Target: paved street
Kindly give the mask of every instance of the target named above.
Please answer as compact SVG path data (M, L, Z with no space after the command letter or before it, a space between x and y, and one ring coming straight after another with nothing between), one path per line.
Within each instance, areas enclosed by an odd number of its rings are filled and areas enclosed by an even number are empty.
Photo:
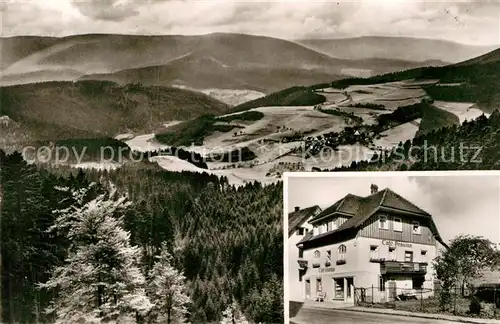
M403 323L408 324L428 324L432 323L439 324L455 324L458 322L431 319L415 318L404 316L399 316L378 314L326 309L302 309L296 319L298 321L294 322L295 317L290 320L290 324L302 324L306 323L311 324L328 324L332 323L339 324L356 324L367 323L371 324L375 323L380 324L399 324Z

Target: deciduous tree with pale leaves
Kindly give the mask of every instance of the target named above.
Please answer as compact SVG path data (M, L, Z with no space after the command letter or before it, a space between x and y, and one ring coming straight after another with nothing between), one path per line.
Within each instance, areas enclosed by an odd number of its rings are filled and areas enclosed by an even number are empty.
M186 292L185 282L185 278L182 272L176 269L172 264L172 255L167 251L167 246L164 242L154 265L149 273L147 290L148 296L154 305L149 313L148 318L149 323L182 323L188 312L187 306L191 301Z
M219 324L249 324L249 323L243 314L240 307L239 306L236 302L231 303L222 314L222 319Z
M100 195L96 198L84 204L79 204L87 193L85 189L74 193L76 204L60 212L54 226L49 230L56 231L63 231L72 243L64 264L55 268L49 281L40 285L42 288L51 289L58 293L47 312L56 314L56 323L122 323L134 320L135 317L146 314L153 307L145 293L145 279L139 268L140 249L129 244L130 234L122 228L122 222L121 217L129 205L125 197L116 198L113 193Z

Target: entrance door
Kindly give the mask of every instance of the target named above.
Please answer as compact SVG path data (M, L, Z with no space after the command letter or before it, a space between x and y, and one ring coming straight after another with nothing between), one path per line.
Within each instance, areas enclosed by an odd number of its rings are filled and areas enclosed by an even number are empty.
M344 301L351 303L349 302L353 302L354 294L354 279L352 278L346 278L346 300Z
M311 291L311 286L310 279L306 279L308 280L305 280L305 297L306 299L310 299Z
M388 293L389 295L388 297L389 301L394 301L396 298L397 293L396 282L391 280L387 282Z

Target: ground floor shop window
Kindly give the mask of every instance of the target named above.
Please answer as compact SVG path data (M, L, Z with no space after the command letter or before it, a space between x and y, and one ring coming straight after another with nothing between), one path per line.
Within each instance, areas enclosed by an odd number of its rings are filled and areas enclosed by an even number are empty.
M413 289L422 289L425 279L424 277L414 277L416 278L412 278L412 281Z
M334 279L335 291L335 299L344 299L344 279L342 278L340 279Z
M321 292L323 291L322 288L322 282L321 278L318 278L316 281L316 290L317 292Z

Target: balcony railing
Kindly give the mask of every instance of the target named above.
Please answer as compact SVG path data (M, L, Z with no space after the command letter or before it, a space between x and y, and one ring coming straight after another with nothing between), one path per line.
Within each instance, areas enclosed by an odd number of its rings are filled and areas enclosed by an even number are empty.
M409 262L387 261L383 261L380 265L381 274L426 274L427 270L427 263Z

